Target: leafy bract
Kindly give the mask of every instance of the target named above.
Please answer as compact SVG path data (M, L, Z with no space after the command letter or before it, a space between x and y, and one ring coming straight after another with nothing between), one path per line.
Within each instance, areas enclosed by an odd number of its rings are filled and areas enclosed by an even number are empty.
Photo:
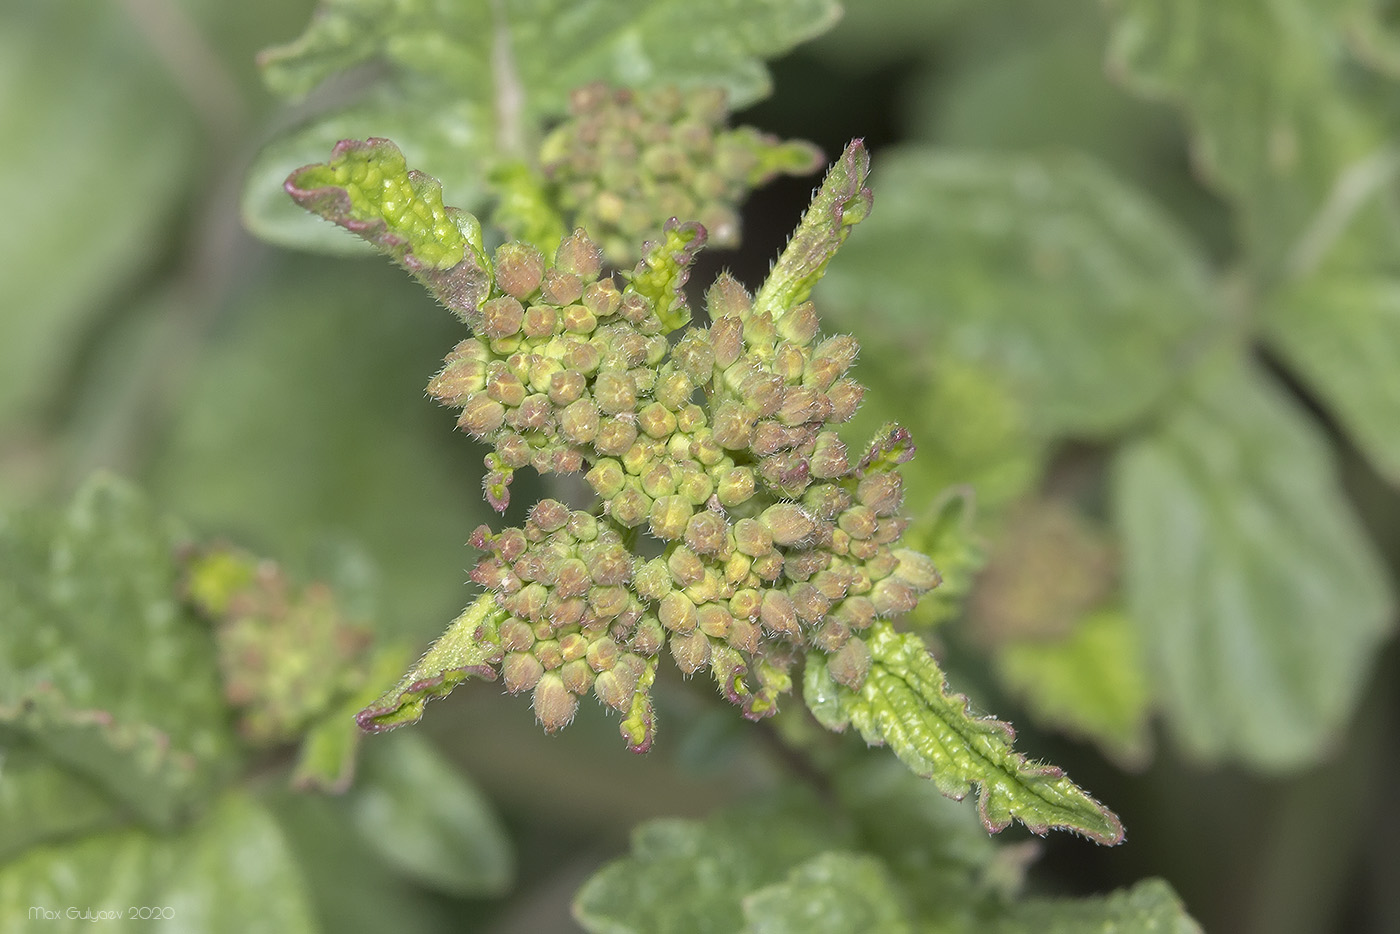
M1045 435L1110 432L1142 416L1176 380L1218 314L1199 255L1157 209L1085 157L952 153L911 147L885 156L876 183L877 208L818 289L818 299L840 319L900 341L903 353L935 365L951 358L989 364L1026 405L1033 426Z
M836 683L819 653L809 654L803 692L808 706L826 727L840 730L853 723L869 744L887 744L912 771L933 781L943 794L960 799L977 785L979 813L990 833L1006 828L1014 817L1038 835L1053 829L1068 829L1110 846L1123 840L1123 827L1116 816L1076 786L1056 767L1029 762L1011 748L1015 733L1008 724L989 717L974 716L967 698L950 692L933 657L917 636L896 631L888 622L874 624L866 635L872 666L858 691Z
M161 234L178 212L187 160L196 146L198 129L188 106L152 59L119 7L97 4L82 15L44 0L15 0L0 10L0 175L26 183L7 185L6 211L23 222L0 226L0 424L11 424L61 389L74 344L107 306L113 293L150 266L164 247Z
M325 247L326 237L264 184L317 159L339 138L392 137L411 154L416 164L443 182L465 210L479 209L490 171L504 159L525 157L547 121L566 114L569 90L596 81L627 87L717 85L728 90L732 107L744 106L768 94L770 79L762 62L827 29L839 15L835 0L725 0L701 5L683 0L628 0L599 4L477 0L426 7L408 0L326 0L300 39L263 53L266 82L279 94L297 99L352 68L367 77L350 102L317 117L266 148L253 166L243 205L246 222L261 235L287 245Z
M1186 400L1150 434L1121 451L1116 468L1116 513L1126 547L1126 596L1131 615L1140 626L1158 700L1185 747L1203 758L1240 760L1265 769L1295 766L1317 755L1349 716L1375 647L1392 623L1395 604L1383 571L1345 502L1323 437L1267 377L1241 360L1226 358L1203 370Z
M1114 23L1109 49L1110 67L1138 93L1171 101L1185 112L1195 137L1193 149L1199 164L1241 211L1242 227L1253 265L1267 275L1297 261L1296 251L1317 222L1332 223L1330 201L1347 187L1346 177L1376 157L1387 145L1385 128L1355 89L1361 85L1348 74L1345 50L1347 23L1361 5L1354 2L1314 3L1307 0L1217 2L1213 0L1112 0L1108 5Z
M317 930L300 876L277 825L262 806L242 793L230 793L208 815L179 835L157 835L135 829L96 835L68 844L34 848L0 867L0 915L12 919L30 919L35 930L90 931L95 922L128 922L128 927L158 929L162 925L211 934L271 930L284 934L314 934ZM35 917L34 906L56 913L54 917ZM142 908L155 909L156 915L131 915Z
M911 934L915 930L902 904L901 895L882 862L874 856L829 850L795 867L782 882L757 890L745 898L743 906L747 924L743 934Z
M173 530L136 491L109 477L97 477L80 490L65 515L45 534L35 531L38 521L0 519L0 662L0 727L24 738L56 764L102 789L140 818L167 827L182 818L236 756L225 718L213 643L207 628L178 603Z
M999 934L1079 934L1092 931L1096 934L1201 934L1201 928L1185 911L1180 900L1164 880L1147 879L1126 890L1120 890L1106 896L1082 899L1030 899L1012 907L1007 917L992 929Z

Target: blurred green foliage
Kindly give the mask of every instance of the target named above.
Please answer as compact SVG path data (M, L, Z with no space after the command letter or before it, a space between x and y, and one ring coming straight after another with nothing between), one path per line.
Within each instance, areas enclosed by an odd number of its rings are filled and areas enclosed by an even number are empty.
M840 930L1190 930L1172 886L1206 929L1256 933L1400 929L1400 813L1387 779L1400 764L1394 589L1400 562L1400 296L1395 11L1380 0L1075 0L853 3L838 24L827 2L574 4L337 2L304 34L311 2L13 0L0 7L0 140L11 220L0 227L0 909L0 928L50 931L87 922L27 922L29 908L172 906L188 929L310 931L702 930L693 903L725 931ZM569 737L541 738L526 713L481 689L439 706L430 733L367 740L358 783L341 798L288 791L289 753L251 749L220 691L213 634L180 600L175 543L224 537L278 558L297 579L321 578L390 647L419 646L465 603L466 532L482 520L480 455L420 393L460 330L399 273L373 262L285 253L242 232L239 212L269 240L342 250L358 242L285 200L281 180L344 137L391 136L465 208L485 202L491 176L565 112L568 90L593 79L646 87L663 65L674 81L724 84L759 129L814 138L834 154L851 134L869 134L876 204L814 295L825 321L859 337L868 398L854 437L891 418L911 427L920 453L907 467L910 536L942 561L945 582L922 618L956 681L1123 815L1130 844L1110 852L1056 840L1026 878L1031 841L988 840L968 806L785 713L769 733L715 725L707 692L662 679L656 700L670 728L646 764L610 750L612 726L589 709ZM763 270L807 201L802 181L752 201L743 249L715 261ZM520 140L504 139L492 104L493 8L512 24L505 48L522 67ZM1099 550L1027 532L1024 517L1049 503L1092 530ZM270 46L268 82L290 105L264 91L253 55ZM110 479L83 484L95 467L121 472L143 491ZM537 499L523 470L515 501ZM756 798L702 821L716 803Z

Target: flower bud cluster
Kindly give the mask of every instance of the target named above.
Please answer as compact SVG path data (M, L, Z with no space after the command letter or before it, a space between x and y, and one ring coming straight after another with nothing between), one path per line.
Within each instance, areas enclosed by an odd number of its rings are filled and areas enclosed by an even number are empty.
M655 233L657 219L697 220L706 227L713 242L723 246L737 246L739 234L738 206L747 192L780 173L807 174L819 168L822 154L807 142L785 142L747 127L727 131L723 126L728 107L723 88L663 89L638 92L592 84L573 91L570 102L571 115L543 143L540 162L556 187L561 207L574 214L576 223L594 233L611 261L622 264L635 259L635 245Z
M596 515L571 510L550 499L536 505L523 529L479 530L473 543L489 552L472 574L510 617L501 625L501 670L508 691L532 690L537 717L551 731L569 722L586 690L617 710L631 710L663 646L686 674L709 668L722 694L754 719L771 714L791 684L790 667L807 651L823 651L837 681L858 689L870 668L870 655L860 635L876 619L907 613L940 579L928 557L900 546L902 486L897 467L914 452L906 430L887 425L862 459L854 462L835 427L852 417L865 390L847 374L859 348L848 335L822 338L811 302L775 315L758 310L738 281L722 275L706 294L711 326L689 328L671 344L653 306L638 293L597 279L597 250L580 232L566 242L548 270L530 248L508 243L496 255L496 284L514 304L494 299L483 305L479 336L462 343L429 389L436 397L463 406L462 427L493 442L499 465L557 471L582 470L601 503ZM647 532L660 554L645 558L632 544ZM561 268L569 287L558 289Z

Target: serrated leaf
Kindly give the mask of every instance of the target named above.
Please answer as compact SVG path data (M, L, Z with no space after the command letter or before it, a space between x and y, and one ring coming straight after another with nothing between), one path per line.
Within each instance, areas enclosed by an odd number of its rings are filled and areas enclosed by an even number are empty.
M16 0L0 11L0 175L29 183L7 185L6 210L24 222L0 228L0 382L0 424L12 424L54 393L62 392L76 343L118 292L150 266L165 247L163 230L175 217L199 134L190 109L155 61L121 7L96 4L76 18L68 8L40 0Z
M726 88L736 109L767 95L771 82L762 62L827 29L839 15L835 0L725 0L701 5L680 0L644 0L578 5L562 0L440 3L428 11L407 0L325 0L301 38L265 53L262 58L267 83L280 94L297 98L345 71L364 65L380 66L354 103L315 119L267 149L250 176L249 185L324 157L329 139L383 136L395 139L422 169L443 182L456 205L479 211L490 174L500 159L523 158L548 121L566 114L569 90L596 81L627 87L717 85ZM293 221L283 205L250 190L244 197L244 214L253 230L288 245L320 246L325 242L313 225Z
M836 730L851 722L871 745L887 744L913 772L932 781L944 795L961 800L977 785L979 812L988 832L999 832L1015 818L1040 835L1052 829L1067 829L1109 846L1122 841L1123 831L1119 818L1072 783L1058 767L1030 762L1012 749L1014 733L1008 723L972 714L968 698L950 692L936 663L918 636L897 632L888 621L879 621L864 634L871 658L870 671L858 692L836 684L825 670L825 660L818 652L808 654L806 684L819 689L807 702L820 722Z
M1336 2L1246 0L1224 3L1213 0L1112 0L1108 5L1113 22L1109 51L1110 67L1140 94L1173 102L1185 112L1195 138L1193 150L1202 169L1240 209L1245 240L1251 248L1253 265L1268 275L1298 261L1293 254L1316 222L1327 220L1327 202L1345 186L1344 178L1389 147L1388 131L1356 90L1362 85L1347 72L1344 50L1348 21L1362 5L1351 0Z
M1200 256L1158 209L1085 157L951 153L909 147L881 158L872 217L852 239L818 291L818 299L841 319L887 337L931 368L947 358L988 364L1014 387L1039 432L1102 434L1138 418L1170 388L1219 314Z
M1001 645L993 658L997 674L1007 689L1023 698L1033 717L1075 735L1093 739L1118 761L1129 764L1140 764L1148 755L1150 739L1147 731L1152 694L1136 627L1122 610L1106 607L1076 622L1069 633L1057 639L1014 641Z
M124 922L136 927L168 924L182 929L217 934L265 930L288 934L317 933L296 866L274 821L258 803L238 792L224 796L212 813L180 835L160 836L134 830L91 836L67 845L35 848L0 867L0 917L29 920L34 930L89 931L95 921ZM156 918L133 917L130 909L155 908ZM36 915L34 909L55 915Z
M509 839L485 796L421 737L407 732L369 741L361 777L347 799L350 819L365 842L390 866L423 885L457 896L500 896L510 887L514 874L514 859Z
M755 891L744 899L745 934L911 934L915 930L902 904L903 898L883 863L877 857L830 850L792 869L784 881Z
M500 658L499 625L508 616L498 605L494 595L487 593L478 598L453 621L442 635L396 685L359 712L356 718L363 729L376 732L390 729L419 720L428 700L447 695L458 684L472 676L494 681L496 674L493 663Z
M177 822L235 760L210 633L178 604L173 530L134 489L111 477L99 476L82 488L63 517L50 528L50 541L26 542L24 526L0 519L0 615L7 623L0 631L0 722L25 735L57 763L97 784L143 819L164 826Z
M574 899L573 916L589 934L729 934L744 929L742 901L750 892L779 881L791 867L849 841L849 831L838 824L807 793L768 798L712 815L703 822L674 819L650 820L633 830L631 855L608 864L585 883Z
M336 144L329 161L305 166L286 178L285 190L299 205L361 237L404 267L439 300L463 320L469 322L490 291L491 275L482 253L481 227L473 216L443 205L441 184L434 178L409 168L402 152L388 139L374 138L365 141L344 140Z
M1227 358L1202 371L1188 396L1154 432L1121 451L1116 466L1114 497L1125 553L1128 610L1138 624L1155 683L1154 692L1181 743L1199 758L1240 760L1260 768L1290 768L1311 761L1331 743L1351 712L1377 644L1393 623L1395 603L1382 568L1343 497L1325 439L1271 380L1243 360Z
M1201 934L1201 928L1188 914L1170 885L1159 879L1146 879L1129 889L1117 891L1106 896L1080 899L1030 899L1011 907L1006 918L992 928L997 934L1133 934Z
M1400 280L1376 274L1370 276L1322 273L1278 296L1265 323L1270 344L1307 380L1376 469L1394 482L1400 482L1400 369Z
M628 278L628 290L646 297L653 305L656 313L668 333L684 326L691 320L691 314L683 290L696 254L707 243L705 228L695 223L678 224L668 223L660 240L649 244L641 260Z

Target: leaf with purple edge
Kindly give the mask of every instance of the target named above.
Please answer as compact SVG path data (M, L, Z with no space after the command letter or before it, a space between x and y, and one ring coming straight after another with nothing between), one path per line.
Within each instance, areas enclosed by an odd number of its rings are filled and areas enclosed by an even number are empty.
M635 690L629 712L620 725L620 732L627 743L627 747L630 752L641 754L648 752L655 738L655 713L650 694L650 690L655 678L657 662L653 659L647 662L642 675Z
M1052 829L1071 830L1099 843L1114 845L1123 840L1123 829L1118 817L1075 785L1056 767L1029 762L1012 748L1014 733L1009 725L993 718L973 716L967 697L950 692L935 661L917 635L897 632L888 621L879 621L865 634L873 665L858 692L834 683L819 653L809 654L806 680L809 706L824 725L837 731L852 723L870 745L889 744L898 757L915 773L932 780L943 794L960 800L977 784L981 819L989 832L999 832L1015 819L1040 836Z
M408 168L404 155L390 140L374 138L364 141L346 139L337 144L328 163L311 164L293 172L284 185L287 192L300 206L356 234L399 263L463 320L471 324L477 308L490 291L490 273L483 257L480 225L472 215L443 205L441 184L429 175Z
M754 300L753 313L769 312L775 319L808 299L815 284L821 279L830 260L849 234L851 228L869 214L872 202L871 190L865 184L869 171L869 155L860 139L850 143L828 173L796 230Z
M472 676L494 681L500 656L499 628L506 615L490 593L481 596L452 622L444 634L397 684L359 712L355 717L362 730L380 732L420 720L427 701L448 694L458 684Z
M696 222L679 223L673 218L666 223L661 241L651 241L644 245L642 258L630 275L627 290L644 296L654 302L655 312L669 333L686 325L691 320L691 312L686 303L684 289L696 253L706 245L707 235L705 228Z
M893 422L889 422L882 427L858 466L857 476L863 477L870 473L889 471L913 458L916 449L909 430Z

